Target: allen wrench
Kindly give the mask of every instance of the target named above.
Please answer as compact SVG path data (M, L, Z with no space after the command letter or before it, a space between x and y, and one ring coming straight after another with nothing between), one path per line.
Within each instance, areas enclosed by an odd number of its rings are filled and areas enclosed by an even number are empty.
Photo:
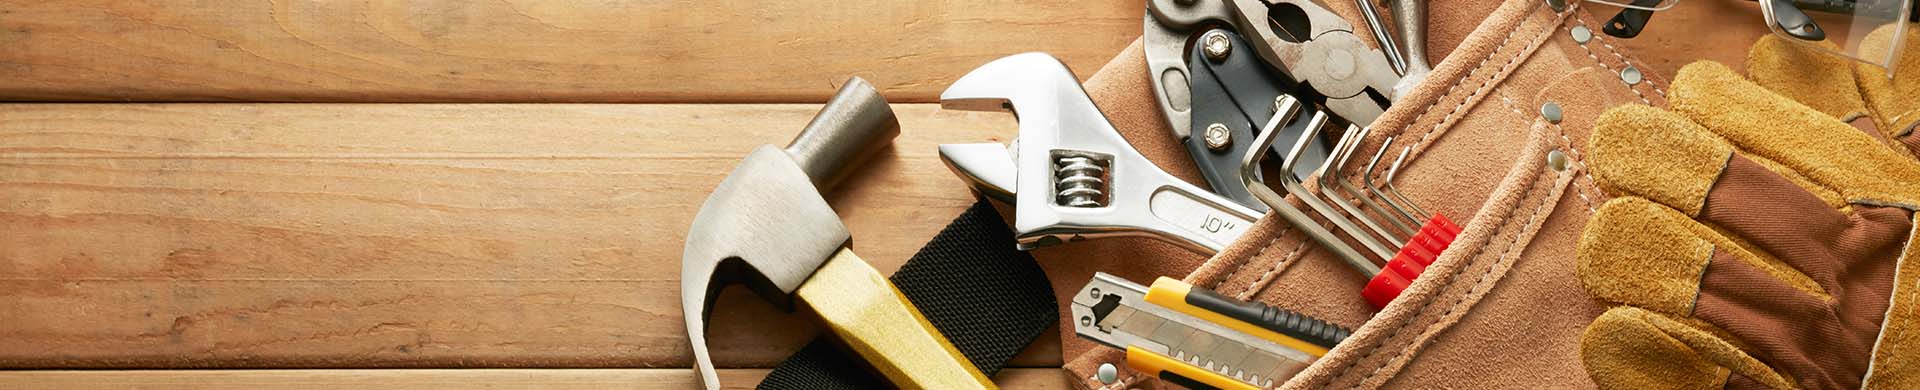
M1326 190L1338 194L1343 186L1347 193L1365 195L1339 177L1338 171L1348 160L1368 131L1351 126L1334 149L1336 154L1314 172L1321 191L1306 189L1300 178L1282 174L1281 187L1322 216L1365 250L1384 262L1384 267L1324 227L1304 211L1294 207L1281 196L1263 183L1256 174L1265 150L1275 141L1276 127L1298 118L1301 104L1290 97L1283 97L1276 105L1278 112L1256 139L1248 153L1242 159L1242 179L1259 199L1297 228L1301 228L1311 239L1371 279L1360 293L1375 308L1383 308L1396 297L1433 262L1459 232L1458 228L1443 218L1428 219L1412 236L1402 240L1341 196L1328 196L1347 213L1337 212L1320 199ZM1297 156L1327 124L1327 114L1316 111L1306 122L1298 141L1283 159L1281 170L1291 172ZM1367 205L1382 217L1394 220L1396 215L1368 201ZM1380 199L1397 208L1396 200L1380 195ZM1394 244L1391 251L1376 238L1384 239ZM1379 153L1368 165L1377 166ZM1355 225L1356 221L1370 229L1364 230ZM1413 217L1402 210L1398 216Z
M1354 221L1376 230L1384 230L1371 220L1357 215L1352 219L1345 218L1341 212L1333 209L1323 202L1319 194L1306 188L1300 177L1284 176L1281 182L1282 187L1348 234L1349 237L1382 260L1391 258L1398 244L1389 246L1376 240L1374 236L1354 225ZM1329 118L1324 112L1316 111L1306 124L1301 136L1282 160L1281 169L1290 172L1298 160L1299 155L1326 126ZM1266 126L1269 133L1281 123L1281 118L1292 119L1298 112L1277 116ZM1292 104L1291 110L1296 112L1300 109L1297 103ZM1255 146L1263 145L1256 140Z
M1357 216L1363 215L1359 209L1345 199L1351 197L1357 199L1365 208L1386 219L1393 232L1388 232L1383 229L1376 229L1377 233L1386 238L1396 246L1404 246L1406 238L1415 233L1415 229L1398 219L1355 188L1349 183L1341 179L1340 167L1344 167L1358 147L1360 142L1372 129L1350 125L1335 148L1337 156L1319 169L1319 190L1350 214Z
M1388 192L1398 199L1417 214L1428 218L1432 215L1420 209L1417 205L1404 195L1393 185L1393 181L1402 166L1402 164L1411 152L1413 146L1408 146L1402 150L1400 154L1396 159L1389 167L1384 180Z
M1383 141L1382 145L1369 160L1362 175L1363 185L1371 194L1380 199L1395 211L1397 215L1408 220L1417 222L1428 218L1425 212L1420 210L1409 201L1395 193L1390 194L1381 190L1374 182L1374 174L1381 159L1397 138L1390 135ZM1411 148L1407 146L1393 164L1397 167L1404 160Z
M1379 273L1381 267L1316 221L1304 211L1287 202L1284 198L1261 181L1259 173L1259 164L1279 133L1274 127L1278 124L1292 121L1298 114L1300 103L1290 96L1283 96L1276 105L1278 111L1263 131L1256 136L1253 145L1241 159L1241 178L1254 195L1290 224L1306 233L1308 237L1356 269L1370 277ZM1330 218L1339 227L1350 233L1358 229L1340 218ZM1278 175L1283 177L1283 185L1291 194L1298 185L1293 182L1292 175ZM1391 256L1375 241L1369 248L1383 257ZM1303 202L1312 206L1320 203L1311 196L1300 196ZM1283 163L1283 171L1290 172L1291 165ZM1317 122L1324 124L1324 116L1316 116ZM1325 208L1325 204L1319 204L1315 211ZM1304 141L1312 137L1303 135L1300 139Z

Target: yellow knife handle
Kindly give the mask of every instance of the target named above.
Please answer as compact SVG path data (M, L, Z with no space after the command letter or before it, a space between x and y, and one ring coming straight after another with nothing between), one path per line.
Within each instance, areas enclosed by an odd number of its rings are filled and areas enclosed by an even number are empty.
M1145 297L1147 302L1183 313L1307 353L1317 358L1325 355L1327 351L1351 334L1348 330L1299 313L1256 302L1249 302L1226 297L1203 288L1197 288L1175 279L1160 276L1150 287Z
M995 385L943 336L891 282L847 248L842 248L796 290L796 296L812 308L840 341L888 379L892 385L901 388L938 389L995 389Z
M1128 366L1134 370L1193 390L1221 389L1226 390L1259 390L1257 386L1236 380L1180 361L1167 356L1137 347L1128 346L1126 356Z

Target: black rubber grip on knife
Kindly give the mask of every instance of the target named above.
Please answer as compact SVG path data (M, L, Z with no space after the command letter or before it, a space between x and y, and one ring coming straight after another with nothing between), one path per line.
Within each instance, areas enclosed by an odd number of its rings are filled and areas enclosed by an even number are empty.
M1159 379L1192 390L1218 390L1221 388L1210 385L1192 378L1186 377L1170 371L1161 371L1158 376Z
M1264 328L1309 343L1330 349L1350 335L1350 330L1293 311L1282 309L1261 303L1236 300L1222 296L1210 290L1193 287L1185 297L1185 301L1190 305Z

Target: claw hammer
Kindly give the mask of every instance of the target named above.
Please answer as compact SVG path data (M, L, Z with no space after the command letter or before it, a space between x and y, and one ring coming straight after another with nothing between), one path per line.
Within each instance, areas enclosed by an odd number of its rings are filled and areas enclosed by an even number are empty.
M752 152L723 180L702 205L692 223L684 246L682 272L682 306L697 368L707 389L721 388L704 337L706 321L722 287L739 282L783 310L793 311L796 301L809 307L846 348L857 354L897 388L973 389L995 387L884 276L850 251L850 234L821 195L863 158L889 145L899 131L898 121L882 97L864 79L850 79L795 139L784 149L765 144Z

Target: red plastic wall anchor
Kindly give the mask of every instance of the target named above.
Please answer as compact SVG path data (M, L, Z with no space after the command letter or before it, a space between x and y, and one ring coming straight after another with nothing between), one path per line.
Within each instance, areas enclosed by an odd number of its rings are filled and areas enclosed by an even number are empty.
M1411 239L1396 254L1386 265L1379 274L1375 275L1363 289L1360 294L1377 310L1383 308L1405 290L1451 243L1461 230L1443 216L1437 215L1427 221Z

